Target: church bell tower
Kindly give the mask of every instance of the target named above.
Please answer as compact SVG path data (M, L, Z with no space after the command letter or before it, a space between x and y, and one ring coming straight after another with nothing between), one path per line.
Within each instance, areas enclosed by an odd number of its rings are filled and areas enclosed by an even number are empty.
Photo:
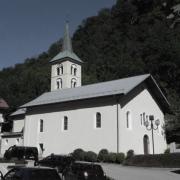
M51 65L51 91L52 91L69 88L74 88L80 86L81 86L81 66L83 62L81 60L73 51L72 44L69 31L69 25L70 24L66 23L64 36L63 40L62 51L58 54L50 61Z

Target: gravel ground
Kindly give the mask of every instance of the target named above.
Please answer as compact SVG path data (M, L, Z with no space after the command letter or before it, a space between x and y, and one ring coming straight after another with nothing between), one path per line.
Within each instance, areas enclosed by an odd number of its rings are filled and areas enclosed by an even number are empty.
M104 170L107 175L115 180L180 180L180 174L177 174L170 172L175 169L163 168L152 168L134 167L130 167L118 165L110 164L101 164Z

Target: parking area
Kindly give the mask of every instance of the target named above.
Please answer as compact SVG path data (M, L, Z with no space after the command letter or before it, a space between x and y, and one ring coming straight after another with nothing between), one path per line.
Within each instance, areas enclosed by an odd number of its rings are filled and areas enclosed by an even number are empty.
M109 164L101 164L103 168L107 175L107 176L111 177L115 180L179 180L180 178L180 174L177 174L170 172L175 169L163 168L152 168L134 167L128 167L119 165Z
M130 167L112 164L101 164L101 165L107 176L111 177L114 180L179 180L180 178L180 174L177 174L170 172L177 169L163 168L153 168L135 167ZM0 166L0 171L4 174L8 171L7 167L15 165L16 164L8 163L1 163ZM28 163L26 166L32 167L34 165L34 161L28 161Z

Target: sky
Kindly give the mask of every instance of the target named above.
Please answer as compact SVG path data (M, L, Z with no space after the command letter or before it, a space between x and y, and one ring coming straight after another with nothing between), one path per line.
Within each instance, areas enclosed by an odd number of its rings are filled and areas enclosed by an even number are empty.
M99 10L110 7L115 4L116 0L0 0L0 70L7 67L11 67L19 63L23 63L26 58L36 57L41 53L48 50L50 45L58 40L63 36L65 23L68 19L69 22L71 34L71 36L84 19L91 16L97 15Z

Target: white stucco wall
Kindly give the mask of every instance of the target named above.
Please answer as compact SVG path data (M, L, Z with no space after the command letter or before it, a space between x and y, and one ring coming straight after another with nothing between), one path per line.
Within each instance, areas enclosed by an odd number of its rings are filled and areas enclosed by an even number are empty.
M13 130L11 131L16 132L21 132L24 126L24 119L17 119L13 121Z
M1 141L1 155L3 155L7 149L10 149L8 148L14 145L21 146L23 145L23 139L20 137L10 137L12 138L7 137L9 138L2 138Z
M160 122L159 130L154 131L154 142L155 152L156 154L160 153L164 153L164 151L167 147L167 146L164 134L162 135L163 130L162 127L164 124L164 115L163 113L155 101L152 97L147 89L144 89L142 92L135 97L123 107L121 112L120 113L120 147L120 151L125 152L126 152L131 149L133 149L134 150L136 154L144 154L143 137L147 134L149 138L150 143L149 146L151 155L153 153L152 146L152 138L151 131L148 131L144 125L141 125L141 119L140 114L146 113L144 114L147 115L154 115L155 120L159 118ZM126 114L129 110L131 118L131 127L129 130L127 127Z
M51 153L64 154L69 153L78 148L81 148L87 151L90 150L97 152L103 148L107 148L111 151L115 152L117 148L116 140L117 136L116 121L116 106L101 106L99 107L86 108L80 109L76 109L67 111L59 112L44 113L44 114L29 115L26 117L25 130L25 146L32 146L36 145L38 148L39 143L43 143L45 150L43 156L45 156ZM100 112L102 115L102 129L95 129L95 120L96 112ZM67 131L63 131L63 116L67 116L69 120L68 124L69 124ZM44 119L44 132L39 132L39 123L40 119Z

